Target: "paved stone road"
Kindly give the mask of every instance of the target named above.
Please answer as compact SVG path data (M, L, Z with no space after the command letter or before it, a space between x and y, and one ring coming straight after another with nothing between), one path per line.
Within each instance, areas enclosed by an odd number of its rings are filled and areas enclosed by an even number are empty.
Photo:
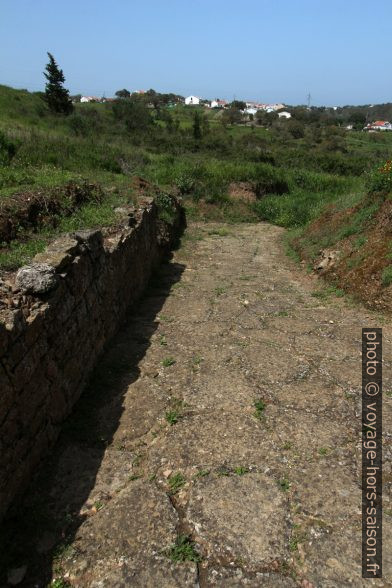
M51 486L52 510L75 516L75 508L82 513L71 540L54 561L54 572L79 587L241 587L341 587L369 585L361 579L360 442L361 326L384 326L384 389L392 390L390 363L391 328L383 318L333 295L316 294L324 285L308 276L284 255L280 229L266 224L238 226L194 225L188 229L184 245L163 268L156 283L111 348L94 378L101 400L89 405L93 424L82 425L105 443L103 450L78 430L61 442L54 459ZM385 445L384 528L384 579L370 585L392 586L391 422L392 398L385 395L384 412ZM178 535L191 538L177 552L200 553L202 560L176 563L169 558Z

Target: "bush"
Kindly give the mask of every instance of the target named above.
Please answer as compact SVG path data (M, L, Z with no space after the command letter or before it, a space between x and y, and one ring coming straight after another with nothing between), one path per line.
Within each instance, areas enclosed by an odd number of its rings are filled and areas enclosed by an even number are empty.
M388 193L392 191L392 160L387 160L380 168L379 166L368 174L366 179L366 183L369 193Z
M280 195L289 193L290 191L289 185L283 170L276 169L269 165L263 165L265 166L260 166L256 169L255 188L256 197L261 198L267 194L276 194Z
M300 139L304 137L305 135L305 129L303 124L296 120L290 120L287 125L288 130L291 135L294 139Z
M195 179L194 175L188 172L184 172L179 174L175 180L175 183L181 195L185 195L190 194L194 190L195 186Z
M173 200L171 196L162 192L155 197L155 202L157 206L158 210L158 218L163 221L169 224L173 224L175 217L176 212L175 207Z

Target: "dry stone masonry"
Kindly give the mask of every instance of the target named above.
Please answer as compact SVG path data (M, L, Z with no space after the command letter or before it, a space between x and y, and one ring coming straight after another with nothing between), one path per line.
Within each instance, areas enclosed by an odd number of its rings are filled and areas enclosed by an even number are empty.
M184 221L183 209L176 199L172 199L172 223L161 220L159 210L154 200L147 197L138 208L128 207L121 209L122 223L117 229L85 231L64 236L54 242L30 264L0 281L0 519L4 515L15 497L24 490L41 457L57 438L62 421L68 416L83 390L90 373L106 343L117 330L129 308L140 297L154 268L180 235Z

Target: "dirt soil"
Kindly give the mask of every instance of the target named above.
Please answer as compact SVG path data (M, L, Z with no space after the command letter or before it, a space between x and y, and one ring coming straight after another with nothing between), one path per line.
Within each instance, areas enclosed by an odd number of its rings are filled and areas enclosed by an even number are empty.
M323 283L307 275L284 255L280 228L262 223L232 226L197 224L188 228L183 245L163 267L146 296L112 344L70 420L56 448L19 513L7 523L3 550L13 554L7 565L8 578L22 577L20 586L46 586L51 578L79 588L162 587L327 587L392 586L392 430L391 327L382 316L332 294L328 299L311 296ZM383 326L384 343L384 432L384 579L361 580L361 328L365 326ZM184 549L192 561L175 562L173 546L178 536L190 537Z
M382 281L382 271L391 264L392 224L392 200L387 200L382 203L374 218L365 226L362 232L337 241L331 248L337 256L334 260L322 273L327 280L362 302L369 308L383 312L392 313L392 285L385 286ZM336 211L333 205L317 219L310 223L301 237L294 238L293 245L302 259L313 264L316 260L315 268L328 252L330 248L321 252L320 258L314 260L312 256L314 247L309 248L309 241L312 245L322 242L326 235L335 233L340 229L347 227L351 217L363 207L363 202L355 207L341 211ZM358 245L358 237L362 237L365 243Z

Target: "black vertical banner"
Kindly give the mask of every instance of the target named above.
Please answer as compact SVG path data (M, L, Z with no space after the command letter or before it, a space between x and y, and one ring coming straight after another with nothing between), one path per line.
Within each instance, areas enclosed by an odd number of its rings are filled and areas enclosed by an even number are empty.
M382 578L382 573L382 328L362 328L362 335L362 578Z

